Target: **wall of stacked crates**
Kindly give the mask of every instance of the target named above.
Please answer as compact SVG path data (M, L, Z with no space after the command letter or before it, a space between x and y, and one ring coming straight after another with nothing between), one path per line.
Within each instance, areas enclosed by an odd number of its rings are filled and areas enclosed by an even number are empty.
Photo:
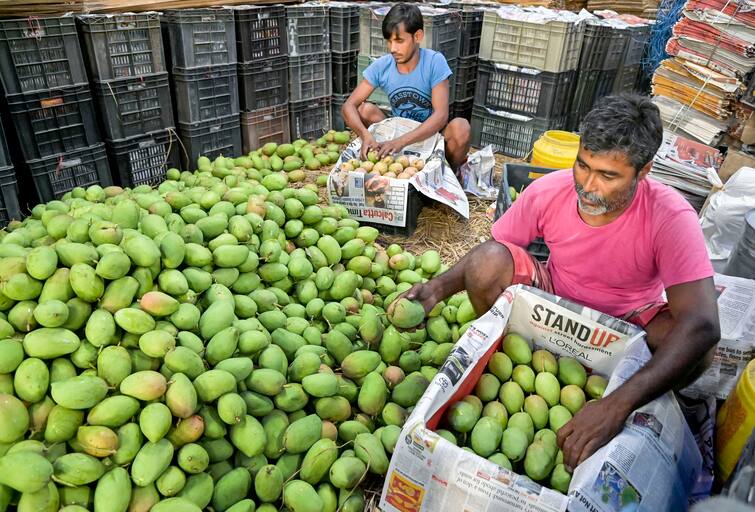
M327 3L168 10L161 13L67 16L0 20L0 74L5 100L2 105L5 136L0 135L0 226L38 201L49 201L78 186L117 184L130 187L159 183L168 167L195 168L198 156L239 155L271 142L318 138L329 128L344 129L339 110L371 62L387 52L380 25L391 4ZM648 27L622 31L603 24L552 22L543 25L505 19L470 3L421 4L425 25L423 46L443 53L451 67L450 116L471 119L474 147L492 144L498 152L523 159L544 129L574 129L597 97L635 87ZM369 99L388 112L388 98L378 90Z

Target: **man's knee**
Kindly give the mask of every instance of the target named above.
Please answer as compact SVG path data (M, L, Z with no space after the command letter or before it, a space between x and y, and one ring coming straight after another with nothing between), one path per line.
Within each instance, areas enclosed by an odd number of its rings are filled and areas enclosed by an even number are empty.
M470 124L465 118L453 118L448 124L444 132L444 138L449 141L459 146L463 146L468 144L471 136L471 129Z
M465 276L465 287L468 291L470 299L475 310L478 314L482 314L490 308L501 293L510 285L513 278L513 259L508 248L496 241L492 240L483 243L469 253L470 259L467 266L469 270Z
M357 110L363 123L367 126L379 122L385 118L383 112L375 105L369 102L365 101L357 108Z

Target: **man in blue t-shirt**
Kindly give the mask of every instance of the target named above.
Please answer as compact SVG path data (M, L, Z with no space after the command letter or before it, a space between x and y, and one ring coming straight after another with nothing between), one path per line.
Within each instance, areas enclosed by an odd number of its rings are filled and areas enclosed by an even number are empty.
M342 114L346 124L355 131L362 140L362 160L371 149L377 151L380 158L400 152L404 147L427 138L438 132L444 136L446 157L455 173L466 160L469 149L470 125L466 119L458 118L449 121L449 79L452 73L444 56L438 52L420 47L424 35L422 14L416 5L396 4L387 13L382 24L382 31L390 53L379 58L363 71L364 78L343 105ZM377 106L366 101L376 88L382 89L389 98L393 116L412 119L422 123L419 127L399 138L378 144L367 129L371 124L384 120L385 116Z

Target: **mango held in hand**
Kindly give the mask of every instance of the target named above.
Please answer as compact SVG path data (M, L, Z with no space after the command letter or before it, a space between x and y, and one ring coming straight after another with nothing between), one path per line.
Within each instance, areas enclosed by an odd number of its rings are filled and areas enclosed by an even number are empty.
M420 302L410 300L405 298L401 298L388 309L388 320L396 327L402 329L410 329L416 327L421 324L425 317L425 313L424 308Z

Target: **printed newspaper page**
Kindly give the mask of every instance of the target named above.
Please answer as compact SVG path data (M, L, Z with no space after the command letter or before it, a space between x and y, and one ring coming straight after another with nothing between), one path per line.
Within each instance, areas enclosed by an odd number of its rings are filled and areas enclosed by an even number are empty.
M701 456L673 394L664 395L631 415L622 433L577 469L570 485L569 498L453 445L433 432L448 406L471 392L493 353L499 349L501 336L510 329L532 340L534 347L546 347L557 354L576 357L590 368L610 375L608 390L614 389L642 367L650 357L644 338L644 332L629 324L529 287L515 285L504 292L490 311L474 322L458 342L406 422L392 458L381 498L381 509L388 512L452 510L467 511L556 511L573 510L602 511L637 510L683 510L700 470Z
M378 173L366 173L342 170L341 165L353 159L360 159L361 139L356 139L345 148L330 174L328 182L328 191L331 202L344 205L354 218L361 221L372 222L396 226L406 226L409 195L409 185L413 186L424 195L449 206L466 218L470 217L468 200L451 169L445 164L444 139L439 133L429 138L406 147L402 151L403 155L424 160L424 168L409 179L398 179L382 176ZM412 120L400 118L389 118L370 127L370 131L378 142L395 139L416 128L420 124Z
M718 302L721 338L712 364L697 381L682 391L683 394L695 398L713 396L718 399L726 399L735 385L740 375L746 366L755 356L755 280L716 274L714 280L718 297Z

